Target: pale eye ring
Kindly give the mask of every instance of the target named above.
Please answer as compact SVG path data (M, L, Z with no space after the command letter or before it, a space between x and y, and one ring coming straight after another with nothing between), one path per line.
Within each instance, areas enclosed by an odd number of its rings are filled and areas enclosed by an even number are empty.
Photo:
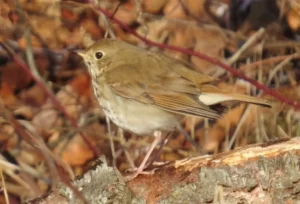
M102 58L103 57L103 53L99 51L95 53L96 60L97 58L98 60Z

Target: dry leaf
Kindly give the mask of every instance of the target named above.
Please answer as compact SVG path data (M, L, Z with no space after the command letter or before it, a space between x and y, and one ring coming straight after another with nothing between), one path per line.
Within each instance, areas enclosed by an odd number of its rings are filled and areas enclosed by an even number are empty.
M12 84L8 84L7 82L2 82L0 90L0 95L5 105L9 107L17 104L18 100L15 96L14 93L14 87L12 87Z
M118 10L115 14L115 18L123 20L122 21L122 22L128 25L131 25L136 19L137 15L135 5L134 6L131 2L127 2L127 3L121 5Z
M14 62L10 62L5 65L6 66L1 67L1 83L6 83L6 85L10 87L9 89L16 91L24 88L30 83L32 79L31 78L27 73L27 72L22 69Z
M155 14L160 12L168 1L166 0L152 1L154 0L144 0L142 3L143 8L145 12Z
M82 139L80 135L78 134L77 133L67 145L68 146L64 147L62 152L61 153L61 158L67 163L72 166L77 166L82 165L92 158L94 157L93 153ZM54 150L55 153L60 153L61 149L61 148L66 144L62 143L58 145Z
M289 11L286 18L287 18L287 21L289 25L292 30L296 31L300 30L300 8L298 12L293 9Z
M169 0L165 7L164 8L164 15L167 17L174 19L186 19L187 17L184 11L184 9L181 4L180 0Z
M46 102L47 96L47 95L43 89L38 85L34 85L28 89L24 89L19 95L21 100L22 100L27 104L29 104L33 106L41 106Z
M62 119L59 116L59 114L57 110L53 109L53 107L49 104L45 104L47 105L44 105L40 112L36 114L32 120L32 122L37 129L47 130L48 131L57 126L61 126L63 123Z

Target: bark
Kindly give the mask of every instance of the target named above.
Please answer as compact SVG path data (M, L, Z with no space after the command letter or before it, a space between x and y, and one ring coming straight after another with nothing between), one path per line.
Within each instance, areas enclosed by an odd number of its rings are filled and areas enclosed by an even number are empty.
M295 138L262 145L254 145L241 148L228 152L212 156L202 156L175 161L158 167L153 175L141 175L126 184L122 177L112 167L108 167L105 162L90 170L81 178L75 181L74 183L85 197L89 203L228 203L232 204L237 203L300 203L300 138ZM59 187L48 195L43 198L37 199L33 203L53 203L55 199L59 199L61 203L80 203L72 191L65 187Z

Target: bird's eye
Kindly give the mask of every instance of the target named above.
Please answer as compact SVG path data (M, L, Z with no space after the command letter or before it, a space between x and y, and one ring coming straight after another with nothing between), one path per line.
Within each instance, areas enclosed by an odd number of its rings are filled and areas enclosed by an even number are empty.
M103 57L103 53L101 52L96 52L95 55L96 59L101 59Z

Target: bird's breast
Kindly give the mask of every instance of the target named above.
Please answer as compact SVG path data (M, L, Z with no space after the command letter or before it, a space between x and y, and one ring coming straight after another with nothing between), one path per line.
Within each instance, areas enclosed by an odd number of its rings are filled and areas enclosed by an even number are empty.
M110 120L123 129L128 130L134 133L139 134L152 134L156 130L169 131L174 130L177 124L182 117L182 116L165 111L152 105L148 105L134 100L135 99L128 99L120 96L115 93L109 86L104 84L100 86L96 81L93 81L94 93L100 106L101 106L106 116L110 118Z

